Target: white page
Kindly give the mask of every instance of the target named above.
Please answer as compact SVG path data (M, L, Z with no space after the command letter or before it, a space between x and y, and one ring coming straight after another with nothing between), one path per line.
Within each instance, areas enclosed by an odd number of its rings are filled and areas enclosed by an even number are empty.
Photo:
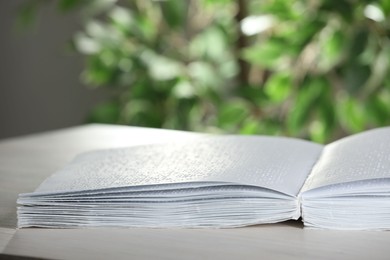
M143 146L92 152L80 155L71 163L44 181L35 192L48 192L71 191L99 189L140 185L150 185L170 183L203 182L229 182L247 185L253 185L273 189L291 195L297 195L313 165L318 158L323 147L317 144L297 139L254 136L217 136L201 138L195 141L173 143L169 144Z
M305 183L302 191L306 191L324 186L337 184L346 183L345 188L350 189L349 183L364 180L385 179L390 177L390 127L386 127L372 130L341 139L326 146L320 158L314 167L312 172ZM376 180L373 184L379 182Z

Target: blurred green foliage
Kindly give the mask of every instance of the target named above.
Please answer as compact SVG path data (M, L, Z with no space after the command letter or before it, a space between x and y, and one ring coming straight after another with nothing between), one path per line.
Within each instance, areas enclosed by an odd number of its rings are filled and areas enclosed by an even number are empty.
M55 2L60 11L68 12L77 9L83 16L84 30L75 33L73 40L75 49L86 58L82 79L87 86L110 89L111 98L94 109L88 121L213 132L280 135L299 137L321 142L328 142L345 135L371 128L390 124L390 1L346 0L265 0L261 1L239 0L169 0L163 1L133 0L125 1L103 0L89 1L62 0ZM21 23L30 23L38 5L48 1L34 0L25 3L21 8Z

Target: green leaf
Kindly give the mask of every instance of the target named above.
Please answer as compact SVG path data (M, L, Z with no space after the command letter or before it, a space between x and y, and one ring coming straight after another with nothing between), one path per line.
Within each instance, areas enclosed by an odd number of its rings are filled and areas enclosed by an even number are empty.
M360 131L364 130L366 119L365 121L366 115L365 110L362 104L358 103L357 100L351 98L351 97L346 96L340 100L338 104L338 117L340 121L344 128L353 133L356 133Z
M182 81L178 81L178 83L174 86L173 91L173 95L178 98L180 99L185 98L190 98L195 96L196 92L195 93L195 88L190 82L185 80L180 80Z
M245 100L239 99L235 99L228 102L223 103L219 109L218 118L218 126L219 126L225 130L231 131L235 129L249 114L249 108L248 104Z
M144 39L151 44L153 44L153 40L154 42L158 36L158 29L155 25L150 17L146 16L137 16L136 20L137 28L141 34L143 39Z
M199 62L193 62L188 65L187 69L188 73L194 81L196 85L200 87L203 86L203 89L198 89L199 93L207 94L209 88L210 89L218 90L222 83L221 79L214 69L210 63L197 61Z
M226 59L229 55L227 52L227 40L224 34L219 27L212 27L207 30L207 32L205 42L206 45L205 52L206 57L208 57L212 60L219 61L227 60Z
M246 119L245 119L239 131L240 134L249 135L251 135L259 133L260 129L260 122L259 120L255 118L250 117Z
M79 52L87 55L94 54L98 53L101 49L101 45L100 42L91 37L90 37L83 33L79 32L80 33L76 33L73 39L74 44L76 48Z
M82 77L84 81L88 84L97 86L102 85L108 84L113 82L115 77L116 68L107 66L105 64L99 56L92 56L88 61L88 65L87 69L83 72Z
M273 102L280 102L286 99L290 94L292 90L292 83L290 75L286 73L274 73L267 81L264 87L265 87L265 92L268 96Z
M329 89L329 83L325 80L321 78L308 78L303 84L301 90L297 93L297 97L295 98L295 102L288 116L287 123L290 131L295 135L299 133L303 133L307 131L307 123L313 118L311 118L317 110L319 103L321 100L321 96L328 87Z
M325 143L327 140L328 134L326 130L326 126L324 122L320 120L313 120L315 121L311 122L309 129L310 135L310 139L315 142L321 143Z
M145 126L154 127L161 127L164 119L163 115L164 111L161 108L160 104L154 103L150 100L136 99L130 99L125 105L123 109L123 113L121 118L125 123L133 125Z
M96 40L101 40L106 38L108 33L110 33L105 23L102 23L102 22L95 19L94 19L87 22L85 27L85 31L87 35ZM76 35L79 34L81 33L77 33Z
M379 3L379 4L381 7L381 9L387 18L390 14L390 1L386 0L380 0Z
M243 49L242 57L251 64L258 65L262 66L266 68L276 68L279 64L282 58L286 52L286 45L280 43L275 41L266 41L266 42Z
M94 108L90 114L87 119L87 121L92 122L96 122L112 124L118 123L118 121L121 109L119 103L116 101L112 100L99 105Z
M265 93L264 89L262 86L250 85L239 85L237 91L237 96L241 97L255 104L259 105L263 105L263 102L269 99Z
M369 116L368 116L367 120L370 120L371 123L375 125L380 125L382 126L390 124L390 103L388 102L390 99L390 92L385 90L382 90L381 92L376 95L374 95L366 102L367 104L367 109L366 111Z
M201 58L206 60L213 61L221 62L232 59L232 57L229 52L228 45L228 39L223 31L221 27L215 26L211 26L197 35L190 43L189 48L190 53L191 57L196 58Z
M196 116L192 113L193 111L194 103L194 99L179 99L178 102L177 106L172 107L174 108L172 112L171 117L174 118L176 122L175 127L177 129L182 129L189 130L192 122L190 121L194 120L193 116Z
M178 62L165 56L159 55L152 51L148 50L141 53L141 58L148 68L150 77L154 78L153 79L161 81L170 80L180 76L184 70L184 67Z
M286 24L287 28L283 34L284 37L287 43L285 45L286 51L290 51L295 56L300 54L305 48L309 44L315 41L316 37L327 24L323 21L317 18L318 17L312 18L309 15L309 20L305 16L297 22L292 24Z
M351 10L354 10L353 5L355 4L350 1L346 0L338 0L334 1L332 0L330 1L323 1L322 4L319 9L322 12L332 14L336 14L343 18L345 21L350 22L353 20L353 16L354 12Z
M335 125L337 121L336 122L335 102L331 95L330 87L324 85L322 92L320 96L321 98L317 105L317 112L313 117L310 123L309 128L310 139L316 142L323 143L329 142L332 139Z
M369 65L363 65L356 62L345 68L344 74L345 80L345 84L346 90L352 94L354 94L360 91L369 78L371 74L371 70Z
M340 61L343 56L345 41L345 34L340 31L334 31L333 33L329 33L327 37L324 37L320 43L320 47L321 51L319 54L320 58L318 67L322 70L326 72L330 70Z
M292 4L291 1L287 0L273 0L275 1L260 3L262 4L261 9L263 12L272 14L282 20L288 20L295 19L298 17L300 9L301 9L299 3Z
M181 1L168 0L164 1L160 1L161 8L164 19L171 28L176 28L181 27L186 24L185 23L187 12L188 5L189 1Z
M350 41L349 54L351 60L357 59L358 58L360 54L362 54L366 47L368 43L368 39L370 39L369 34L368 28L358 28L352 37Z
M325 142L325 139L329 139L332 137L332 133L336 124L336 113L335 108L334 99L331 95L330 91L324 91L326 92L322 94L322 98L320 103L319 112L319 117L322 123L322 126L324 133L322 134L327 135L323 137Z
M109 17L113 24L117 26L120 30L126 32L131 31L134 25L136 25L135 22L132 11L129 9L117 6L116 6L109 12Z

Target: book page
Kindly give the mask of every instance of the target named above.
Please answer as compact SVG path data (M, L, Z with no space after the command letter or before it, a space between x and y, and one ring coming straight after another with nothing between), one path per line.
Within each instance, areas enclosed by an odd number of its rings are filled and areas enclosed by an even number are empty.
M297 195L314 164L322 151L323 146L318 144L290 138L253 136L218 136L201 138L194 141L142 146L91 152L80 155L71 163L44 181L35 192L52 192L102 189L131 186L197 182L224 182L268 188L293 196Z
M305 183L302 191L305 191L329 185L344 183L349 183L364 180L371 180L385 178L390 178L390 127L371 130L341 139L326 146L320 158L314 167L312 172Z

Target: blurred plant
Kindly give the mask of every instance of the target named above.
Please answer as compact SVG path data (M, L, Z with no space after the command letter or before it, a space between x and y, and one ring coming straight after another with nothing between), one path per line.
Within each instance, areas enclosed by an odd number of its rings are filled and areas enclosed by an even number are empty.
M328 142L342 136L369 128L390 124L390 70L389 66L390 50L390 2L386 0L377 1L337 0L267 0L261 1L239 0L172 0L160 1L138 0L126 1L104 0L88 1L62 0L56 2L62 12L81 8L86 29L75 34L73 41L75 49L87 58L82 79L90 87L111 89L111 99L95 108L89 117L89 121L203 131L211 131L250 134L278 134L305 138L320 142ZM30 23L37 7L46 0L33 0L25 3L21 8L21 22Z

